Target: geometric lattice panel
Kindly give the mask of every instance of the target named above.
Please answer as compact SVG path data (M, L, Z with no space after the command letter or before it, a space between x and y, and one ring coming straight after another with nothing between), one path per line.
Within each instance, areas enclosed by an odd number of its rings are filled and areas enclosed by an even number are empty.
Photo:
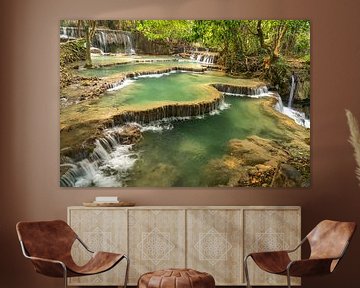
M68 207L68 223L88 246L93 250L97 250L126 253L130 258L129 285L136 285L140 275L146 272L168 268L190 268L209 273L213 275L218 286L245 286L245 281L243 273L243 257L250 252L288 249L293 248L300 242L301 212L300 207L268 206L263 207L251 206L204 206L154 207L148 206L138 207L100 208ZM122 286L125 269L125 260L113 269L105 273L92 276L69 279L69 284L81 286ZM286 277L278 276L263 272L250 259L249 268L251 283L255 285L277 286L286 284ZM80 265L86 262L89 258L89 253L75 242L72 251L75 261ZM292 258L300 259L300 250ZM301 283L297 278L291 282L295 285Z
M93 251L102 251L120 253L126 253L127 249L127 219L126 210L114 209L103 209L84 209L78 210L74 213L69 212L68 221L70 225L88 247ZM69 278L69 285L114 285L115 283L121 286L124 280L125 268L125 261L121 261L118 265L111 270L107 272L91 276ZM89 253L76 241L72 248L72 254L76 263L83 264L87 262L89 258Z
M129 278L131 283L136 283L140 275L146 272L168 268L185 268L185 210L174 209L170 210L162 209L135 209L129 211L129 254L131 261L131 266Z
M187 266L196 270L205 271L213 275L217 285L242 284L242 260L243 256L242 251L242 210L222 210L218 209L210 210L209 209L199 210L187 210Z
M297 209L260 209L252 210L244 210L244 250L245 255L252 252L284 250L295 248L300 242L301 238L300 223L300 211ZM286 285L286 277L267 273L258 268L251 259L248 260L249 268L249 275L251 284L256 285L273 285L277 284L282 285ZM300 249L296 252L291 254L291 258L296 259L300 259L301 255L301 251ZM292 284L300 284L299 278L292 278Z

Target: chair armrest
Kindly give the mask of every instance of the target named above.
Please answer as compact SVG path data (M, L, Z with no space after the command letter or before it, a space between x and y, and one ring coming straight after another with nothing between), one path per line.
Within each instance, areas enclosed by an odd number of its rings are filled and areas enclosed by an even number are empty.
M286 250L280 250L278 251L271 251L257 252L253 252L248 254L247 257L255 257L259 255L263 255L267 257L270 256L287 255L288 253L288 251Z
M67 273L67 269L65 264L61 261L57 260L42 258L38 257L26 256L26 258L30 259L33 264L36 271L37 272L41 274L53 277L66 277Z
M249 253L245 258L245 259L252 255L257 253L266 254L270 255L275 253L276 254L282 254L286 253L286 254L294 252L298 249L306 242L307 238L306 237L301 240L301 241L295 248L286 250L273 251L257 252Z
M27 256L25 257L33 261L47 262L55 264L59 264L64 267L66 267L64 263L62 261L51 259L43 258L39 257Z
M22 241L20 241L21 249L22 247L22 252L25 258L30 259L33 264L35 269L38 273L53 277L66 277L67 273L67 269L65 264L61 261L53 259L42 258L40 257L30 256L27 252Z
M316 259L310 259L296 260L289 263L287 267L287 270L290 276L297 276L297 277L317 275L328 274L332 272L332 265L333 261L337 262L339 258L320 258Z

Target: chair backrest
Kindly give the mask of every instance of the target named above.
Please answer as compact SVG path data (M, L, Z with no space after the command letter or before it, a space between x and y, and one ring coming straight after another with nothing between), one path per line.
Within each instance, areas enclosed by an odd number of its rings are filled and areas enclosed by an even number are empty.
M310 245L311 251L310 259L317 258L336 258L342 256L346 249L355 231L356 227L356 223L352 222L341 222L328 220L324 220L317 225L307 236ZM337 261L335 265L332 269L333 270L337 263Z
M21 222L17 223L16 228L19 240L22 241L27 252L31 256L43 258L60 260L69 257L71 250L71 248L77 236L67 223L61 220L55 220L53 221L27 222Z

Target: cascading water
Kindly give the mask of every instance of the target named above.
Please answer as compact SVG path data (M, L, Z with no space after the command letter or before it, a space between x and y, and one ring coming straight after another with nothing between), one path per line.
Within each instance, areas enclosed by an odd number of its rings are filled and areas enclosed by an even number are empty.
M60 39L65 40L72 40L80 37L84 37L82 36L84 35L79 35L79 29L76 27L60 27ZM81 34L82 31L80 29L80 34Z
M306 128L310 128L310 119L307 119L304 112L301 112L288 107L285 107L280 96L277 92L271 92L271 95L277 99L278 101L275 106L276 110L292 119L299 125L300 125Z
M129 54L130 55L136 54L135 53L135 49L133 47L133 43L131 39L130 35L126 34L121 35L123 36L123 41L125 48L125 53Z
M119 142L113 134L109 133L108 135L95 141L95 147L89 159L85 159L75 163L65 163L60 165L71 167L60 177L60 185L63 187L86 187L91 186L112 187L123 186L129 172L137 160L138 154L132 151L132 145L124 145ZM118 128L119 131L122 128Z
M291 79L291 86L289 98L288 104L288 108L291 108L292 106L293 99L296 86L295 80L295 76L296 75L292 74Z
M95 34L95 37L97 37L100 44L100 47L97 48L99 48L106 53L107 51L108 53L107 48L107 41L105 33L103 31L99 31L101 32Z
M60 178L60 185L63 187L87 187L91 186L110 187L121 187L126 186L126 181L130 175L131 171L139 156L139 152L132 151L133 145L123 145L116 136L123 130L122 126L116 126L105 131L105 137L95 140L95 148L89 157L78 162L73 162L69 157L60 167L70 167ZM221 97L220 99L209 106L195 105L189 111L191 116L173 116L169 117L173 111L172 107L168 112L163 106L163 111L159 110L159 120L149 121L142 121L140 117L133 119L132 118L125 124L139 127L141 132L149 131L158 132L172 129L174 121L182 121L194 119L203 119L208 115L218 115L224 110L230 108L229 104L225 102L225 98ZM262 93L266 90L266 86L262 87L250 88L246 91L253 94Z
M214 64L215 59L215 55L211 54L205 54L197 52L194 53L190 55L190 59L194 61L199 63L211 65Z
M223 84L213 84L214 87L225 95L232 96L244 97L255 98L259 98L269 96L267 86L251 87L247 87L235 86Z
M135 54L134 41L131 32L118 30L102 29L96 29L96 31L92 42L92 46L100 49L106 53L118 50L119 48L123 52L127 54ZM61 41L71 40L85 36L85 32L83 28L78 29L77 27L60 27L60 37Z

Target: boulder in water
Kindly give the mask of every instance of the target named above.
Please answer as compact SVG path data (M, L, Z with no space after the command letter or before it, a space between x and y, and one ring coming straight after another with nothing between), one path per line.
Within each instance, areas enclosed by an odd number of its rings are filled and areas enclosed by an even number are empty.
M133 144L138 142L142 139L142 135L140 129L141 128L137 125L135 125L127 124L122 127L122 130L117 133L117 137L119 137L119 142L126 145Z

